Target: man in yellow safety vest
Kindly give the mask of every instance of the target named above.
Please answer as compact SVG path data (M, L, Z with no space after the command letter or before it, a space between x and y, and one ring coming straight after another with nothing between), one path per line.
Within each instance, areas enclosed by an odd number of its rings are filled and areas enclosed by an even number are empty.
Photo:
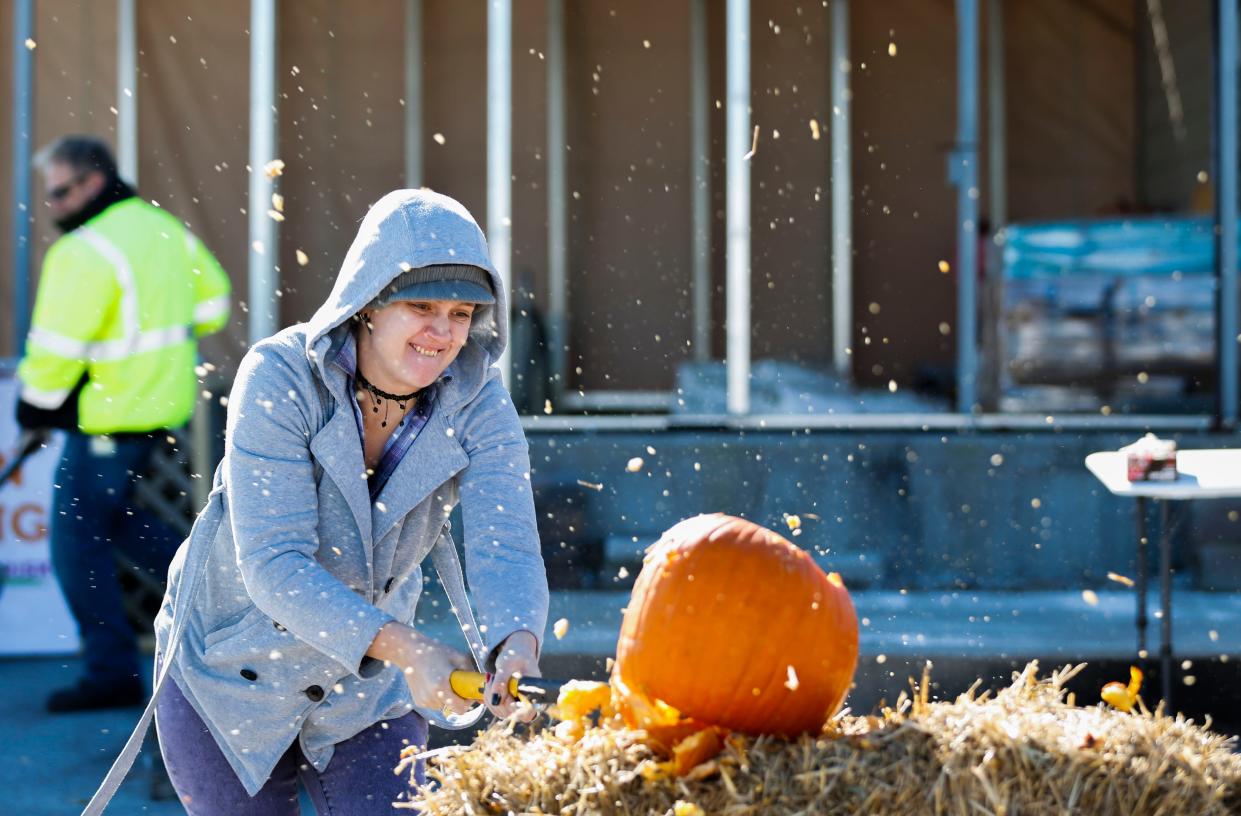
M75 685L55 691L46 703L49 711L62 712L137 705L145 698L135 639L125 613L112 550L163 580L180 536L134 501L135 480L142 478L154 447L191 417L196 395L197 338L223 328L228 318L230 282L214 257L176 217L140 198L120 177L108 145L92 137L70 136L55 142L35 157L44 179L47 207L64 235L49 248L44 262L25 351L18 370L21 388L17 420L26 429L62 428L68 432L55 480L50 535L52 566L81 634L85 671Z

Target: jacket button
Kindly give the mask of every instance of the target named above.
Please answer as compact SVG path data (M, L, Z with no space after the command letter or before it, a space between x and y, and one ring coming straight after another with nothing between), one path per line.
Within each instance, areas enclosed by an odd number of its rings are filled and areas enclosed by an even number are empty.
M273 621L274 628L279 631L284 632L288 630L281 624L277 622Z
M323 700L324 696L324 691L319 685L313 685L304 690L305 695L313 702L319 702Z
M240 671L240 675L245 679L252 682L257 680L258 676L254 670L248 668L244 668Z
M390 592L394 583L394 577L390 577L387 581L384 588L384 593L386 594Z

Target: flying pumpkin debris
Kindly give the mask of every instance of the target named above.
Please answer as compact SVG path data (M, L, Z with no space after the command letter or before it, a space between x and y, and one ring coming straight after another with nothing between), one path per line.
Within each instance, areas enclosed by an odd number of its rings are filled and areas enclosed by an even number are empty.
M1139 668L1130 666L1130 681L1127 687L1119 682L1110 682L1105 685L1101 692L1102 699L1113 707L1125 712L1130 712L1139 699L1138 695L1143 679L1143 673Z

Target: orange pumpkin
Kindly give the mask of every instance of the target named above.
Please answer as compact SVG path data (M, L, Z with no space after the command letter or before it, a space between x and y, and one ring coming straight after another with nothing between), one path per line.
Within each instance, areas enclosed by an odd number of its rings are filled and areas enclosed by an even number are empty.
M612 680L620 713L631 727L649 729L658 742L672 742L707 724L747 733L790 736L819 730L842 703L851 684L858 656L858 627L853 603L837 574L826 575L807 553L770 530L739 518L718 514L690 518L671 528L649 552L624 615Z

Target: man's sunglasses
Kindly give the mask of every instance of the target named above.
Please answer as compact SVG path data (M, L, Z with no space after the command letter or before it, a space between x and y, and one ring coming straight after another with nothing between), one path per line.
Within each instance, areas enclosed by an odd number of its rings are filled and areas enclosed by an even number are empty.
M72 179L47 191L47 200L54 202L59 202L69 195L73 189L85 180L87 174L80 174Z

